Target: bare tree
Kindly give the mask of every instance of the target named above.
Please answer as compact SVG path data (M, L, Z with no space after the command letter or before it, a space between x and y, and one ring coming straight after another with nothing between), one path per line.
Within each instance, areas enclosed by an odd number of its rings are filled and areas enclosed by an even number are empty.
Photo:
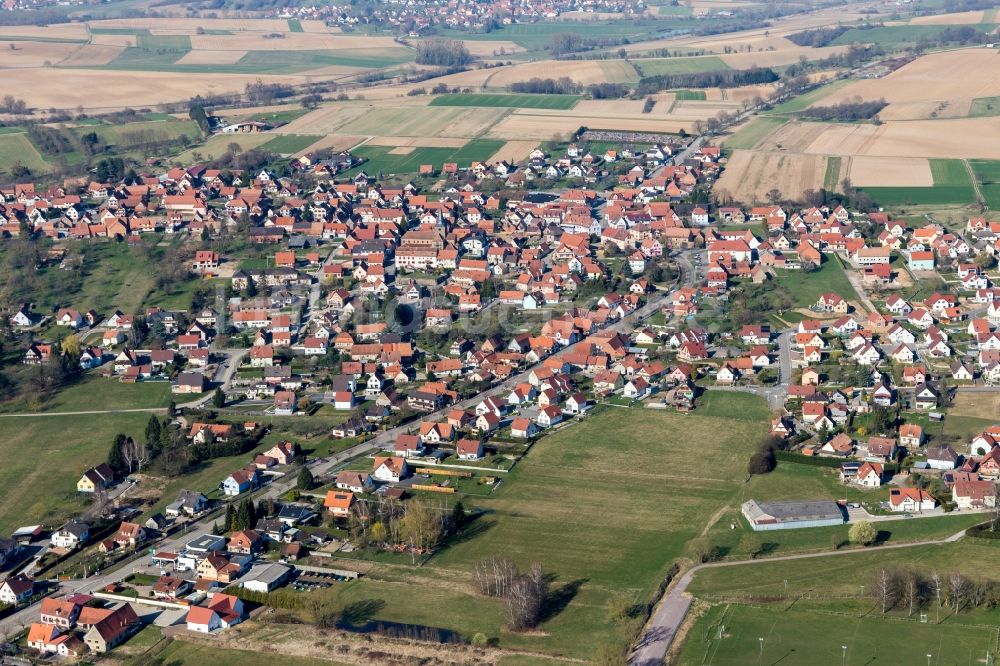
M922 604L924 588L923 582L915 571L910 570L903 573L901 579L901 596L908 609L908 615L911 616L918 607Z
M530 574L515 578L506 596L503 615L506 626L514 632L536 627L540 619L544 600L540 595L538 586Z
M948 579L948 603L956 614L961 612L967 604L971 590L971 582L958 572L953 572Z
M474 577L476 585L479 591L486 596L497 597L505 597L514 579L518 577L519 573L517 568L513 561L507 558L494 555L489 558L476 563L474 570Z
M149 462L149 457L145 442L135 440L129 436L122 447L122 454L129 467L129 473L137 472L141 473L143 465Z
M871 587L871 593L876 602L881 605L881 612L884 614L894 606L898 597L898 584L896 575L890 570L884 567L876 571L874 575Z
M936 598L937 604L937 619L940 620L940 611L942 603L942 597L943 581L940 573L936 570L931 572L930 581L930 587Z

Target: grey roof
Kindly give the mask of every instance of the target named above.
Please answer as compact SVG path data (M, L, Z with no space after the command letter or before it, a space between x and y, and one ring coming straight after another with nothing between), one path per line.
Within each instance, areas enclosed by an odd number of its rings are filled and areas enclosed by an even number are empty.
M259 564L252 567L243 582L252 581L258 581L269 584L273 584L279 582L289 575L291 571L290 567L277 563L271 563L269 564Z
M220 550L225 548L226 542L225 537L209 534L197 536L185 545L188 550L200 551L204 552L210 550Z
M742 505L743 512L751 522L772 519L778 523L809 520L843 519L843 513L839 505L831 500L813 500L769 502L759 503L754 500L749 500Z

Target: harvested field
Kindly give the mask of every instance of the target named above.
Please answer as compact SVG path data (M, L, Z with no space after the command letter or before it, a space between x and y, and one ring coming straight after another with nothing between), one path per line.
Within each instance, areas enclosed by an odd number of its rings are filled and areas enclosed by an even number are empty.
M0 26L0 34L5 40L10 37L25 38L37 38L45 40L54 40L59 39L87 41L89 36L86 25L81 23L65 23L60 24L41 26L32 25L14 26Z
M544 140L550 139L558 135L568 135L583 126L593 129L606 129L628 131L674 133L690 128L691 124L664 116L658 117L651 114L644 114L640 117L634 116L625 117L605 116L586 116L571 112L560 115L553 115L537 113L532 114L515 112L502 120L494 126L489 135L499 138L515 140L530 138Z
M958 392L949 408L949 413L956 416L960 416L985 419L997 419L1000 415L1000 395L989 393L978 393Z
M803 55L810 60L817 60L845 52L849 48L845 46L834 46L814 48L794 46L790 48L782 48L771 51L760 51L745 53L724 54L719 56L724 63L735 69L745 69L753 67L774 67L792 64L798 62Z
M934 183L929 161L924 159L889 157L855 156L851 161L849 176L854 185L865 187L931 187Z
M185 65L201 65L234 64L246 55L246 51L230 50L199 50L189 52L175 62L176 64Z
M891 104L909 103L947 102L958 107L961 100L1000 95L1000 68L997 51L979 48L941 52L923 56L880 79L856 81L839 89L822 101L823 105L834 104L859 96L864 99L884 98ZM920 119L925 117L926 107L912 107L912 114L905 119ZM902 114L890 110L894 119L904 119Z
M95 45L100 45L126 47L137 47L139 38L135 35L123 34L94 34L91 39L91 43Z
M3 71L4 85L14 90L30 105L43 108L74 108L79 105L89 110L113 109L136 105L137 99L147 106L187 99L198 94L242 92L247 81L259 78L255 76L227 74L188 74L148 71L139 76L129 76L113 70L97 69L91 70L63 68L24 68ZM302 77L282 76L262 76L263 81L279 83L301 83ZM44 87L36 84L41 80L46 81ZM100 95L93 95L94 90L102 91Z
M895 122L887 122L880 125L828 125L808 147L805 152L822 154L949 158L959 155L967 158L1000 159L1000 134L996 130L996 121L991 117L977 118Z
M412 146L402 146L390 149L387 154L392 155L407 155L414 152L415 148Z
M194 35L199 27L209 30L226 30L236 32L288 32L288 22L283 19L256 19L252 20L240 19L184 18L177 17L173 18L136 18L103 20L93 23L93 27L108 28L123 28L146 29L159 32L164 31Z
M363 137L340 135L327 135L313 144L300 151L297 155L307 154L313 152L324 149L331 149L335 151L339 151L350 150L366 139Z
M526 159L532 150L538 146L539 141L515 141L507 141L503 147L490 157L489 162L507 161L510 162L518 162Z
M939 25L958 25L975 24L983 22L984 18L984 10L973 11L924 16L911 18L908 23L912 25L922 25L926 24Z
M340 104L323 107L314 110L280 128L281 132L301 134L325 134L336 133L339 128L354 119L362 115L368 111L369 107Z
M464 146L468 140L461 138L431 137L376 136L367 141L365 145L382 146L409 147L446 147L456 148Z
M746 204L756 204L765 201L767 193L776 188L786 197L799 198L805 189L817 190L823 187L826 177L827 158L819 155L785 154L745 150L735 150L725 170L713 190L721 200L731 200Z
M243 33L231 35L191 35L191 45L194 50L308 51L315 50L368 49L397 48L401 46L390 37L362 36L316 33L285 33L284 39L265 38L265 33Z
M810 145L828 125L820 123L792 121L785 123L779 123L774 131L767 134L753 147L763 151L772 150L798 152L806 152ZM777 123L784 119L765 117L760 120L766 120L773 123Z
M715 88L706 90L706 96L708 100L717 99L723 99L734 102L751 101L757 97L768 98L776 89L776 84L767 84L725 89L719 89Z
M82 47L80 44L48 42L17 42L12 41L3 43L0 49L0 68L5 69L9 68L42 67L47 63L54 64L59 62L70 56Z
M557 78L565 76L582 85L607 82L618 83L634 82L638 79L638 75L630 64L621 60L603 61L592 60L588 61L560 61L544 60L516 65L495 71L487 81L487 86L493 88L505 88L515 82L526 81L532 78Z
M358 116L340 127L339 131L346 134L382 136L387 130L399 136L434 136L471 138L481 134L493 126L496 122L509 113L509 109L453 107L420 107L377 108L362 108Z
M960 118L968 116L973 100L969 98L959 98L953 102L949 101L929 101L892 103L879 112L879 118L884 121L895 120L915 120L939 118Z
M580 100L573 108L576 113L583 115L628 114L642 114L643 109L645 104L644 100Z
M107 64L119 56L125 47L107 46L103 46L91 44L81 46L66 58L58 64L63 67L77 67L98 66Z

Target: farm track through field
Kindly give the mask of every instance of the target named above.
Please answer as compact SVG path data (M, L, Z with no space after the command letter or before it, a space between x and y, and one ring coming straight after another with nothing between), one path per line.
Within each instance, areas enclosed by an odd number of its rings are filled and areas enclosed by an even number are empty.
M962 162L970 178L976 195L977 201L986 201L982 191L980 188L980 184L976 174L967 159L963 159Z

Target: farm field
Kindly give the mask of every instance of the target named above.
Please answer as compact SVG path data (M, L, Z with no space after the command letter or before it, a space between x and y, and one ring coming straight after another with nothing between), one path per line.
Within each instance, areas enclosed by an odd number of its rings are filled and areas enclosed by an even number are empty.
M305 149L319 141L323 137L316 135L281 134L276 136L260 146L261 149L280 154L293 154Z
M868 100L883 98L890 104L883 112L883 117L888 120L926 120L939 103L948 103L945 110L948 114L965 115L971 112L970 107L975 99L1000 96L1000 69L996 65L997 53L993 50L978 48L945 51L922 56L880 79L857 80L841 86L822 101L823 105L834 104L857 97ZM893 109L903 104L903 110Z
M934 180L929 160L916 158L877 157L867 156L857 156L850 159L849 177L854 185L864 187L930 187L934 185Z
M859 604L850 613L844 612L842 604L832 604L831 610L821 607L796 608L791 614L784 605L762 606L735 604L714 607L692 626L677 663L681 666L732 666L753 663L813 666L865 666L888 659L897 664L924 664L929 654L931 665L953 665L982 663L987 652L995 653L995 632L985 625L973 626L960 623L921 624L918 619L893 616L888 618L862 611ZM720 637L719 627L723 625L725 629Z
M16 133L6 133L0 134L0 163L5 165L5 171L9 170L9 166L19 162L33 172L38 173L47 171L49 167L44 158L28 138L27 133L20 132Z
M378 598L386 602L377 619L423 623L463 632L482 631L507 646L529 647L541 652L588 659L597 645L614 635L605 618L605 605L612 594L623 593L639 601L647 598L668 566L684 552L686 542L698 534L715 511L733 501L743 477L746 457L767 426L767 409L752 396L719 396L715 411L726 416L683 416L650 410L600 407L577 425L541 439L494 493L475 502L486 513L474 523L474 534L453 543L418 570L416 576L381 566L341 593L351 599ZM539 635L509 635L499 631L499 605L475 594L468 583L472 564L493 553L509 556L523 567L536 560L555 577L553 589L565 588L568 604L543 622ZM402 592L406 584L421 586L419 595ZM710 469L698 463L707 456L714 461ZM637 459L648 461L638 470L632 463ZM741 411L755 418L730 418Z
M475 139L458 148L442 147L409 147L397 148L386 146L364 145L353 151L354 155L365 160L363 164L354 170L363 170L369 173L387 173L398 174L417 173L421 164L429 164L439 171L445 162L456 162L461 167L468 167L471 162L487 160L504 146L502 141L487 139Z
M568 110L574 107L580 97L576 95L534 94L478 94L459 93L435 96L429 106L470 107L527 108L554 109Z
M756 116L744 124L733 134L723 139L723 146L728 149L752 149L766 136L788 121L782 118L763 116Z
M977 98L972 100L969 111L969 117L995 116L1000 114L1000 96L985 97Z
M778 189L785 197L799 198L806 189L818 190L826 185L827 177L827 156L750 150L735 150L730 157L727 167L715 186L716 195L721 199L751 204L761 204L772 189Z
M933 39L948 27L943 25L923 24L912 24L908 25L878 26L867 28L852 28L833 41L832 45L847 45L855 43L876 43L881 45L894 47L902 45L915 43L923 39ZM996 24L976 24L968 26L985 33L992 31L996 28Z
M1000 161L970 160L969 163L979 184L979 188L988 206L993 210L1000 210Z
M991 393L980 393L958 392L949 407L948 415L963 416L984 419L995 419L1000 416L1000 397Z
M976 201L975 191L968 171L961 160L931 159L929 162L933 183L932 187L866 187L862 189L883 206L951 204L969 205Z
M628 83L638 81L639 75L631 63L620 60L539 60L496 69L491 72L485 70L487 74L484 85L488 88L506 88L513 83L524 81L534 78L567 77L579 84L586 85L597 83Z
M352 135L365 135L376 136L386 134L401 136L469 138L478 136L489 129L504 116L510 113L510 109L498 108L446 107L435 108L423 107L374 107L369 109L359 108L356 116L336 128L337 133ZM308 116L300 120L307 122Z
M638 68L642 76L646 77L667 74L683 74L730 70L732 68L718 56L701 56L697 57L662 58L636 59L631 62Z

